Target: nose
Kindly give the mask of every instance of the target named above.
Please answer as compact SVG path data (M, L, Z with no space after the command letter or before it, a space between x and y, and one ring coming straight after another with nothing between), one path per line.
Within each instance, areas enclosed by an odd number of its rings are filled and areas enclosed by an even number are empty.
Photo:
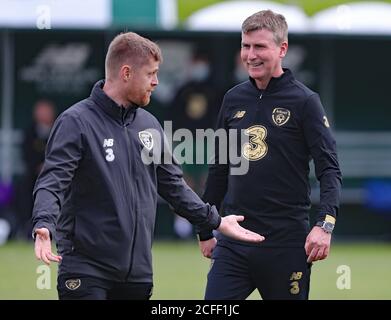
M251 46L248 51L248 59L251 60L255 59L256 58L256 54L254 48Z
M157 75L155 75L152 79L152 86L157 86L159 82L158 79Z

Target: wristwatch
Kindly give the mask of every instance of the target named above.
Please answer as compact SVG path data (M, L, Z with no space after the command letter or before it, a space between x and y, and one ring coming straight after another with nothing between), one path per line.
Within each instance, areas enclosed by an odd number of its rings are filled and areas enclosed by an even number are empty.
M333 231L335 224L331 222L327 221L320 221L316 223L316 226L320 227L327 233L331 234Z

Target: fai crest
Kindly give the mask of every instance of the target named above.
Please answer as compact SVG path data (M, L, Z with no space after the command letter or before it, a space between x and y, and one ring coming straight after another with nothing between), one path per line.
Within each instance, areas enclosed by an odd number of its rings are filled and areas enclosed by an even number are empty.
M79 288L81 284L81 280L79 279L69 279L65 281L65 286L70 290L75 290Z
M139 138L142 143L147 150L151 150L153 147L153 138L151 133L147 131L140 131L139 134Z
M284 108L275 108L272 113L272 117L273 121L277 126L281 126L287 123L290 117L290 111Z

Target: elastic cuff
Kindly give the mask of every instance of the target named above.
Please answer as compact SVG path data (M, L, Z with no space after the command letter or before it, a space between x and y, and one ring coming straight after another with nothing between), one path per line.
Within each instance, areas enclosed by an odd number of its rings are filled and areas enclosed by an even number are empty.
M215 228L213 229L217 230L220 226L222 221L222 218L219 214L217 224Z
M201 232L197 234L197 237L199 241L206 241L212 239L214 237L213 232Z
M320 215L319 215L316 221L317 222L322 222L324 221L329 222L335 224L336 222L336 217L330 214L322 214Z

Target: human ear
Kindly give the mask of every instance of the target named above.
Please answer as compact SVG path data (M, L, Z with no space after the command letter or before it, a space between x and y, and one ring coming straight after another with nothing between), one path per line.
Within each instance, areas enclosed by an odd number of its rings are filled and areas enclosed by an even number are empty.
M288 43L285 41L284 40L280 46L280 58L284 58L286 56L288 48Z
M131 67L128 65L123 65L121 68L121 79L125 81L128 81L130 79L131 73Z

